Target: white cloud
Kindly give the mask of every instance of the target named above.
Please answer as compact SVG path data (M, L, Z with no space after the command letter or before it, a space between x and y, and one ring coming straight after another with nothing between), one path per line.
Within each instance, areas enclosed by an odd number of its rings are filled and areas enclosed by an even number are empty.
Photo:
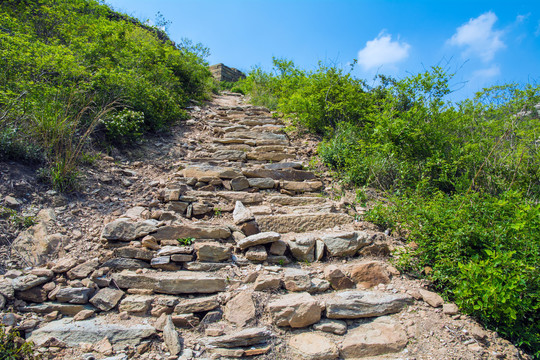
M491 61L498 50L502 49L506 46L501 39L502 31L493 30L493 26L497 20L497 16L492 12L487 12L474 19L470 19L469 22L457 28L456 32L449 41L450 45L465 46L466 48L462 55L467 56L471 55L480 57L483 61L487 62Z
M382 32L374 39L366 42L366 46L358 52L358 63L366 70L377 68L384 65L397 63L407 58L409 54L410 45L404 42L399 42L399 39L395 41L392 41L391 36Z
M516 19L516 23L521 23L525 21L527 19L528 19L531 14L530 12L524 15L517 15Z
M497 76L501 74L500 69L498 65L497 65L490 66L492 67L477 70L475 71L474 72L472 77L476 79L481 79L486 80Z

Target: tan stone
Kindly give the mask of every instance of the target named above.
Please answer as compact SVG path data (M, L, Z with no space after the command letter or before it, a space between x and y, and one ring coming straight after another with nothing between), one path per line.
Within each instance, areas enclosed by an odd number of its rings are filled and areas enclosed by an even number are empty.
M443 298L439 295L433 292L426 290L422 289L418 290L423 300L431 306L434 307L439 307L443 306L444 302Z
M285 214L273 215L255 216L261 230L262 231L274 231L279 233L298 232L304 232L332 228L338 225L350 223L354 220L352 217L346 214L338 213L308 213L306 214Z
M399 352L405 347L408 341L406 332L399 324L386 317L381 317L370 323L363 324L354 329L350 330L341 344L341 356L345 359L356 359L371 356L376 356L391 353Z
M255 318L255 305L252 298L252 292L247 291L243 291L238 294L228 301L225 307L224 311L224 315L225 319L237 325L238 326L243 327Z
M337 346L326 336L322 334L310 332L294 335L289 341L289 346L293 352L295 354L306 360L331 360L339 358L339 352Z
M390 277L388 272L384 264L380 262L376 261L371 261L369 262L363 263L355 265L350 268L350 274L352 279L361 287L366 288L370 288L380 284L388 284L390 281Z

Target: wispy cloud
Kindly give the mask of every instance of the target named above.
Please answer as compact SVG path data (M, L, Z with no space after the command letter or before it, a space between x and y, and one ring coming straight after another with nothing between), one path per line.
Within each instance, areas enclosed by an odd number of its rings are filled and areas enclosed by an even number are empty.
M473 74L473 78L478 79L487 80L497 76L501 74L500 69L498 65L497 65L490 66L492 67L476 70Z
M410 45L404 42L400 42L399 39L393 42L391 35L387 34L383 31L374 39L366 42L365 47L358 52L358 63L366 70L377 68L383 65L395 64L405 59L409 56Z
M503 32L494 29L493 27L498 17L492 12L487 12L474 19L470 19L469 22L457 28L456 32L448 42L452 45L466 47L462 54L464 57L471 56L476 56L486 62L491 61L494 57L495 53L505 47L504 43L501 39Z

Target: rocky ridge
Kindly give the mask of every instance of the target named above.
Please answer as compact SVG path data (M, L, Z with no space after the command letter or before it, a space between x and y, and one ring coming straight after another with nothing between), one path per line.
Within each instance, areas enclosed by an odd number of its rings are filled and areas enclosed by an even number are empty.
M357 219L363 210L352 202L324 196L332 190L332 179L307 167L315 145L305 138L290 139L284 130L285 124L266 109L244 103L241 96L226 93L203 107L193 106L185 128L165 140L140 148L140 159L115 162L114 158L104 156L97 165L101 173L87 168L87 186L84 199L65 198L51 191L44 196L53 207L37 210L37 224L12 239L11 256L3 261L6 269L24 266L24 270L9 269L0 279L1 323L22 330L28 338L36 343L44 358L65 359L205 359L228 358L288 359L511 359L527 357L506 341L484 329L427 288L427 284L400 274L388 261L391 251L406 244ZM3 195L4 203L15 208L24 206L24 196Z

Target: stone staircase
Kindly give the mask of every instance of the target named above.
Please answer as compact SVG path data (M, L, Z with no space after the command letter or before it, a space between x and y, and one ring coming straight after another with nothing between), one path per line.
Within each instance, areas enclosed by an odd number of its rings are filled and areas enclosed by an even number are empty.
M109 358L174 359L258 358L263 359L320 359L405 358L412 352L419 334L411 332L412 325L404 320L414 308L434 312L435 316L456 316L457 310L448 303L441 314L442 298L436 294L411 285L384 259L396 244L396 240L357 221L342 204L323 195L328 183L306 167L308 159L301 145L292 143L284 131L284 124L264 108L244 104L233 94L218 97L208 107L193 110L200 118L187 124L195 131L187 133L190 150L186 157L178 160L167 181L152 181L156 198L130 209L116 219L104 225L101 233L103 256L91 259L61 258L53 264L3 279L0 283L0 293L9 301L15 301L20 312L36 314L37 319L18 325L48 358L86 359L117 355ZM458 343L466 356L457 358L482 358L483 351ZM429 358L430 350L416 350L421 358Z

